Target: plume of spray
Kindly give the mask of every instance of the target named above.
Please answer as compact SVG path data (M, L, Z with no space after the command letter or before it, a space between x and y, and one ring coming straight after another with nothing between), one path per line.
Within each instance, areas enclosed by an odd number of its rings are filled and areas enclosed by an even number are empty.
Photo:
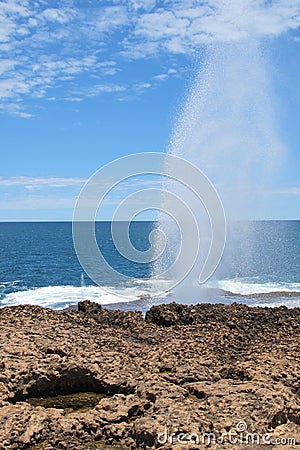
M197 74L184 108L177 121L168 149L169 153L184 157L201 168L216 186L222 198L229 219L247 218L250 198L255 196L256 200L261 194L261 188L265 189L266 184L278 162L283 149L277 130L274 111L275 107L267 68L266 53L256 40L248 40L238 42L213 45L207 49L208 53L206 60Z
M215 186L222 200L228 224L243 220L262 216L267 199L266 194L275 168L280 160L283 149L277 130L275 116L276 104L272 91L268 68L268 60L265 49L258 40L248 38L234 42L213 44L206 48L206 62L200 61L200 69L197 73L183 108L178 117L168 149L169 153L184 158L193 163L202 170ZM196 211L199 229L203 238L201 243L202 249L197 262L189 275L179 288L180 296L187 296L187 286L195 298L194 286L199 297L199 286L197 280L208 249L209 221L193 199L191 193L179 187L181 196ZM232 232L243 236L243 251L250 254L249 243L249 228L245 222ZM226 245L226 257L223 262L224 267L233 263L235 239L231 238ZM160 272L170 257L155 264L154 272ZM174 229L168 223L168 228L174 254ZM166 183L166 189L179 191L172 181Z

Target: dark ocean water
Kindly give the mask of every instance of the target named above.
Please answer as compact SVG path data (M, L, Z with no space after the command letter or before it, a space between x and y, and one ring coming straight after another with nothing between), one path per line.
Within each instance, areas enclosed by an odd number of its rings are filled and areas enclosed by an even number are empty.
M151 268L149 264L132 263L119 255L112 241L109 221L96 223L96 232L97 240L103 254L111 266L128 277L126 282L119 283L112 277L103 273L102 286L96 286L86 275L80 265L73 247L71 223L40 222L38 223L0 223L0 296L1 306L28 303L60 309L87 298L112 307L145 309L154 303L173 300L185 302L192 301L185 298L179 298L173 293L154 299L140 300L140 296L148 295L151 279ZM235 301L256 305L273 306L283 304L289 307L300 306L300 221L263 221L240 224L230 227L225 254L215 275L205 286L195 293L192 303L207 301L228 303ZM130 235L133 245L141 251L147 250L149 246L148 236L153 227L152 222L132 222L130 229Z

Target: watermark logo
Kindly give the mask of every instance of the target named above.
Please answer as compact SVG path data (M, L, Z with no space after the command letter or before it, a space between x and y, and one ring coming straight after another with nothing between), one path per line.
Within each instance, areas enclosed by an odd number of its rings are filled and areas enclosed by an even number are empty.
M237 423L236 427L236 431L242 433L246 431L248 427L246 423L247 422L241 421Z
M211 432L200 433L194 432L189 433L178 431L171 431L166 427L163 432L158 434L157 439L158 444L163 445L167 444L174 445L185 445L192 444L202 446L229 444L234 445L261 445L263 446L268 445L272 446L281 445L288 445L286 446L296 445L296 438L292 437L277 437L270 433L266 433L262 434L255 432L248 431L248 427L246 421L239 421L233 429L225 433L219 434Z
M152 264L162 256L166 248L168 237L166 227L155 226L149 236L150 248L143 252L133 246L130 238L129 225L140 212L154 209L163 212L175 222L180 232L180 242L178 255L169 267L164 267L162 273L153 273L153 279L164 280L163 289L158 282L156 295L166 292L182 281L193 268L198 256L200 241L199 222L193 210L195 201L202 203L210 222L210 243L208 253L198 276L200 284L206 282L217 268L223 253L226 236L226 223L224 211L221 201L213 185L199 168L182 158L162 153L142 153L131 155L115 160L101 168L91 176L81 191L74 209L72 227L74 247L80 263L88 276L97 284L109 290L105 285L108 279L115 279L114 284L128 281L128 277L111 265L104 256L97 242L95 231L95 222L97 213L106 197L118 184L135 177L143 175L161 176L167 180L161 188L141 188L117 204L111 223L111 234L114 245L119 254L130 261L145 264ZM191 206L189 199L183 192L189 192L194 199Z

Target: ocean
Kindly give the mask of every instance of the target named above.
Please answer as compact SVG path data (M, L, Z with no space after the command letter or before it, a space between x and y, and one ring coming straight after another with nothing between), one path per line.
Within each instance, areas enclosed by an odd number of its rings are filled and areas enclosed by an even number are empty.
M63 309L77 304L78 301L89 299L111 308L147 310L151 305L175 300L184 303L218 302L225 303L240 302L250 305L300 307L300 221L259 221L240 224L230 227L225 252L220 265L215 274L191 299L185 298L184 290L179 299L174 292L169 292L159 298L149 298L151 279L151 268L149 264L133 263L119 255L112 241L109 222L97 222L95 227L98 244L107 260L115 269L127 276L127 280L121 283L103 273L102 286L97 286L87 277L79 263L73 247L72 234L72 224L68 222L20 222L0 223L0 303L1 307L22 304L31 304L58 309ZM131 222L130 235L133 245L142 251L149 247L148 236L153 227L153 222Z

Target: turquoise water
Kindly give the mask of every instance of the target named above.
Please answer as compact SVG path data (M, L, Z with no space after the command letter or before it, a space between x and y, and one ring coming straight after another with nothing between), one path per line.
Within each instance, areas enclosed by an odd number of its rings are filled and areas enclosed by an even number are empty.
M1 306L28 303L60 309L87 298L102 304L126 309L135 307L144 308L153 303L173 300L187 302L186 298L175 298L171 292L161 298L144 300L139 299L148 295L151 282L151 268L149 264L132 263L118 254L112 241L109 222L100 222L96 224L96 234L98 243L106 259L115 269L128 277L126 282L120 283L110 275L103 272L103 286L96 286L85 274L78 261L73 247L71 223L41 222L39 223L0 223L0 296ZM256 305L274 306L284 304L290 307L300 305L300 221L260 221L230 227L225 254L215 275L207 284L196 293L192 303L207 301L228 303L235 301ZM148 236L153 227L152 222L132 222L130 229L131 242L140 250L146 250L149 246Z

